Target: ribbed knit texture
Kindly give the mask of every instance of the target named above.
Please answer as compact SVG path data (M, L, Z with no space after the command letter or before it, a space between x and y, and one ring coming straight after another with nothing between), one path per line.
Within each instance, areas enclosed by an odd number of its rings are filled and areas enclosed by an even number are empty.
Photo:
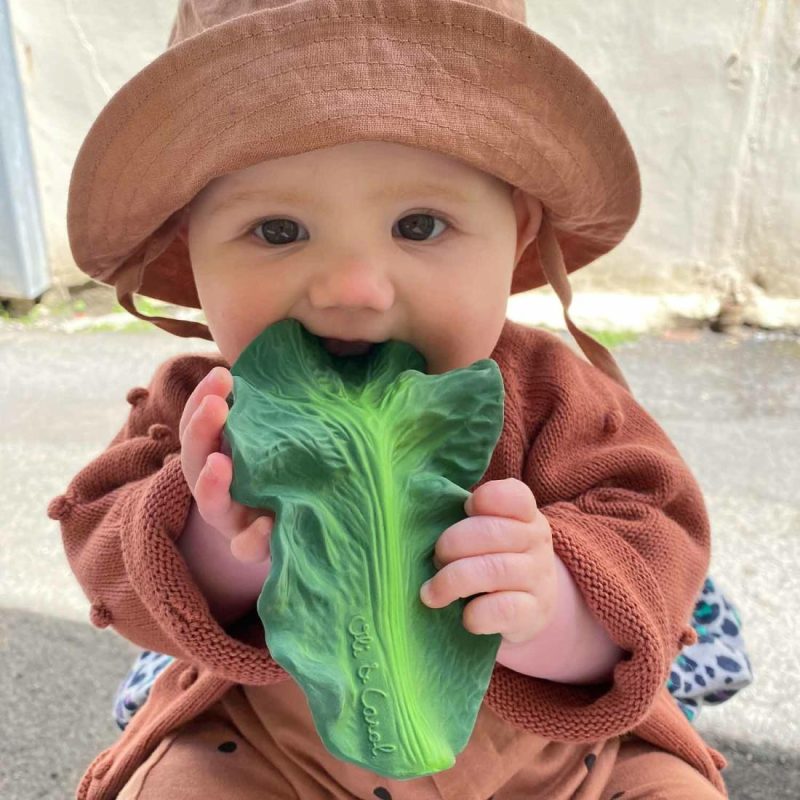
M679 711L665 688L669 665L686 639L692 605L706 575L709 559L709 522L697 482L663 431L626 391L583 360L553 335L507 321L492 357L500 366L506 390L504 428L488 469L479 483L515 476L528 484L552 527L554 548L571 573L591 609L628 656L616 666L612 685L575 686L532 678L497 664L484 702L511 725L557 740L589 742L631 731L686 760L725 792L717 769L725 760L705 744ZM178 429L184 403L197 383L216 365L229 366L220 356L175 356L161 365L147 388L132 389L126 398L132 406L127 422L106 450L73 478L65 494L51 501L47 513L60 521L67 558L92 605L91 620L100 627L109 626L141 647L174 655L178 660L159 678L148 701L116 744L96 758L79 785L78 798L112 798L164 735L204 711L235 683L260 685L289 678L267 653L260 622L223 629L211 615L175 544L184 527L192 499L180 467Z

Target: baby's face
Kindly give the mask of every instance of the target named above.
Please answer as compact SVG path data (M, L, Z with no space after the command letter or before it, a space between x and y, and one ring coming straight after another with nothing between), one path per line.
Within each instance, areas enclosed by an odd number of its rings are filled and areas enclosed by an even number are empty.
M393 339L409 343L425 356L431 375L467 365L492 353L501 332L514 268L526 245L534 239L542 216L539 202L498 179L448 156L399 144L375 141L360 141L260 163L213 180L191 203L181 235L187 240L198 293L210 330L223 356L232 364L247 344L269 325L286 318L298 319L310 332L324 338L377 342Z

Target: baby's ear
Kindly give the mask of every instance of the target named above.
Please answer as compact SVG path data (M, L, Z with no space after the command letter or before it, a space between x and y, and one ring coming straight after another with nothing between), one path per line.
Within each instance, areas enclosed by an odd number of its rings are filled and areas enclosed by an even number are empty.
M543 206L539 200L521 189L514 187L512 193L512 201L514 206L517 224L517 246L515 258L515 267L528 246L535 240L540 228L543 214Z

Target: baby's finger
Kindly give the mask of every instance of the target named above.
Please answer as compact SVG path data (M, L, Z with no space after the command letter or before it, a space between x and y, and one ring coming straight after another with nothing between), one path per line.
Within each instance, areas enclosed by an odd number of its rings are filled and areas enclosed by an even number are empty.
M181 458L183 470L188 483L194 494L196 490L196 483L211 454L218 452L220 445L221 433L227 417L228 409L226 401L221 397L209 394L201 402L195 413L185 428L181 449Z
M540 609L534 596L526 592L504 591L484 594L470 601L464 609L462 616L463 625L469 631L475 634L488 634L501 633L510 642L524 641L532 637L542 626Z
M212 368L195 388L186 402L179 425L179 439L183 442L184 431L205 397L210 394L216 395L225 399L230 394L233 379L229 370L220 366Z
M424 583L420 590L420 598L428 607L435 608L445 607L455 600L486 592L507 591L534 591L535 564L528 554L511 553L485 555L457 560L441 569L434 577Z
M249 563L265 561L270 555L269 542L274 520L267 516L260 516L251 525L232 539L230 546L232 554L240 561Z
M206 522L228 538L232 538L248 524L243 515L244 507L236 505L229 494L232 475L232 465L229 459L220 453L211 453L199 475L194 490L194 497L199 513Z
M537 512L537 504L534 496L529 486L516 478L509 478L486 482L478 487L467 499L464 506L464 510L469 516L482 515L488 515L512 518L525 522L533 521Z
M433 562L438 569L458 559L491 553L514 552L525 552L530 549L534 538L533 526L529 523L504 517L488 516L475 516L465 518L446 529L436 542Z

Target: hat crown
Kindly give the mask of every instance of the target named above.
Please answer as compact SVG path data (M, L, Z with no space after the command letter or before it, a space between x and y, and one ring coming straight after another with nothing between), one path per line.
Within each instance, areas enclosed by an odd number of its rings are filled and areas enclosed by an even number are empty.
M168 41L168 48L218 25L228 22L238 17L247 16L277 8L283 8L294 5L316 5L308 0L250 0L180 0L178 9ZM463 0L464 3L481 7L508 17L526 25L526 9L524 0ZM434 6L451 0L397 0L396 5L406 10L417 9L424 13L426 6Z

